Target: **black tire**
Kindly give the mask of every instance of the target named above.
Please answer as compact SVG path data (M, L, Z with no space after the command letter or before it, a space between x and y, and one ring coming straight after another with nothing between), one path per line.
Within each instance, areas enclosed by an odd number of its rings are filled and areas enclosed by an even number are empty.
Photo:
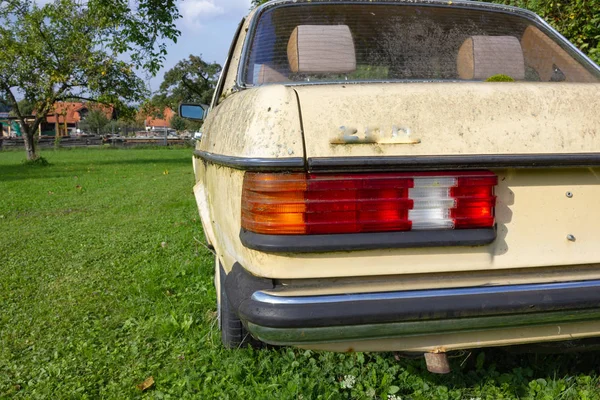
M262 347L260 342L256 340L249 334L236 314L228 300L224 285L225 281L226 275L219 263L219 269L220 277L219 281L220 291L220 305L219 309L220 317L221 340L224 347L230 349L235 349L248 346L248 344L255 348L258 348Z

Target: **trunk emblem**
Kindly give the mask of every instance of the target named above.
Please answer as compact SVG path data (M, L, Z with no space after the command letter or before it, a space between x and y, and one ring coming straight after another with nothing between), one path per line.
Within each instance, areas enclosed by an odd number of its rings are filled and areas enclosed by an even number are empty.
M350 144L417 144L421 143L421 139L412 137L410 128L393 125L390 130L385 130L379 127L365 127L362 135L360 134L357 128L344 126L340 126L337 134L330 140L330 144L338 145L341 144L345 145Z

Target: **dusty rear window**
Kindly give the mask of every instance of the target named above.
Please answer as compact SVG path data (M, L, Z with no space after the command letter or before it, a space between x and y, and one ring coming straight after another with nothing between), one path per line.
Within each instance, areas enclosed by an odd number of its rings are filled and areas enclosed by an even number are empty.
M451 7L377 4L304 4L274 8L263 13L258 22L252 38L245 70L245 83L252 85L275 83L310 82L423 80L461 80L470 81L503 80L546 82L598 82L600 77L595 68L576 60L577 54L567 47L562 47L528 19L507 13Z

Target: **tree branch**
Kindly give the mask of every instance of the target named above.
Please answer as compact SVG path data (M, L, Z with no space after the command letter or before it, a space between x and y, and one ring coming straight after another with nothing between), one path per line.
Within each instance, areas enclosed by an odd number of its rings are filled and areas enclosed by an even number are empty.
M25 134L28 135L37 128L39 122L34 122L31 130L30 127L27 123L25 117L21 112L18 102L11 89L7 82L2 79L2 87L5 93L8 95L10 104L25 131Z
M45 101L40 109L36 110L36 117L34 120L32 127L34 132L42 121L42 120L46 118L50 110L54 105L54 104L66 89L67 90L69 86L65 83L63 83L59 90L47 101Z
M9 104L14 110L17 115L17 116L22 122L24 121L20 111L18 103L8 83L3 79L2 78L1 85L2 83L2 88L7 96L8 96Z
M60 66L61 63L57 53L52 43L48 39L42 29L42 21L38 21L38 23L36 27L40 35L45 42L47 44L57 63L57 66Z
M66 96L57 97L54 101L65 101L69 99L75 99L87 101L105 105L108 106L113 106L113 104L97 100L97 99L85 97L83 96L74 95L70 95Z
M186 74L185 73L182 77L182 81L183 83L188 89L196 94L201 97L203 95L202 91L197 90L197 89L187 78ZM201 75L202 78L204 79L205 78ZM204 80L207 82L208 82L206 79Z

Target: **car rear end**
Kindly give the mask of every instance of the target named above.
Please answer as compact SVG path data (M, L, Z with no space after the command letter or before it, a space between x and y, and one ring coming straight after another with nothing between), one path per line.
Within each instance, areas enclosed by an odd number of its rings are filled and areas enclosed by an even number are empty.
M266 130L285 130L276 113L297 112L302 136L302 157L247 157L231 169L202 167L210 186L215 246L227 272L224 287L232 307L251 333L263 342L342 351L404 350L434 352L456 349L600 336L600 242L597 231L600 221L600 100L599 69L534 15L518 9L472 2L271 2L257 12L250 26L238 78L239 96L267 111Z

